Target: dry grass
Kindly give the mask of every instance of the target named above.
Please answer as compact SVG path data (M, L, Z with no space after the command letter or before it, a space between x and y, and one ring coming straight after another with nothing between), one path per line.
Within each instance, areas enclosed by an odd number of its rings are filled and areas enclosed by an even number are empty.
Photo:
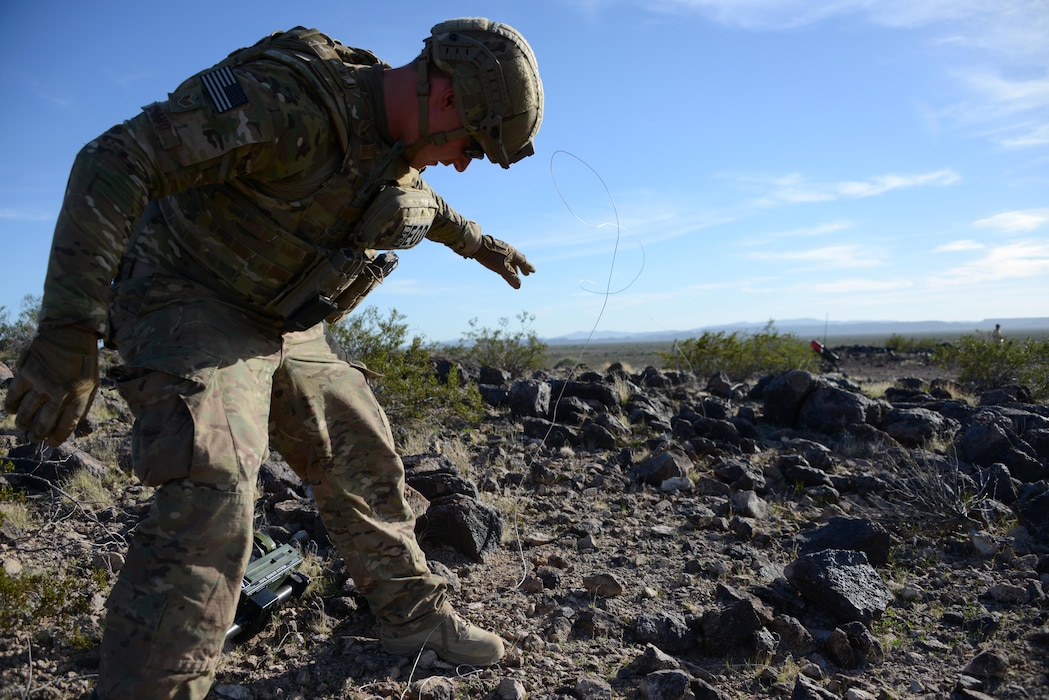
M68 477L62 486L63 490L82 505L90 504L98 508L103 508L113 505L116 501L113 493L113 489L100 478L86 468L77 470Z
M913 458L908 455L905 459L894 460L895 479L886 495L890 500L909 506L907 519L912 522L911 526L925 528L937 526L945 530L978 524L980 506L989 498L961 473L957 458L931 459L927 457Z
M8 523L19 530L27 532L35 530L39 527L39 522L32 512L28 504L20 501L0 501L0 523Z

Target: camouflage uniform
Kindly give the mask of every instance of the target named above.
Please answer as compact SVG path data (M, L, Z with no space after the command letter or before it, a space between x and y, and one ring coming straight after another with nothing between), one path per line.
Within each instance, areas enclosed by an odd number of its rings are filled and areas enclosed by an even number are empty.
M207 693L226 630L232 622L251 543L254 488L259 466L271 444L313 489L325 525L384 629L415 633L447 610L445 581L430 574L414 537L412 513L404 498L403 469L384 413L372 395L362 369L342 360L322 324L288 334L272 303L304 270L334 247L354 244L354 227L378 184L411 185L432 195L439 211L426 236L463 253L475 245L480 232L433 194L389 142L380 83L383 64L368 52L348 48L315 32L301 29L265 40L185 82L165 101L147 106L140 115L104 134L81 152L71 174L68 192L94 192L92 197L67 196L56 228L40 321L41 330L75 323L93 327L118 349L125 363L114 374L136 417L133 452L136 474L157 489L154 507L138 528L109 601L98 688L101 698L202 697Z

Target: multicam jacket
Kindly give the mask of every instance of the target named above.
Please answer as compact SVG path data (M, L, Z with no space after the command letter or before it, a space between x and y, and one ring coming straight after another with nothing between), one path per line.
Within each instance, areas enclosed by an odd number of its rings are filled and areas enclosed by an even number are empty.
M299 28L264 39L183 83L164 101L146 106L141 114L103 134L82 149L74 164L53 239L40 321L42 328L80 322L104 334L110 286L123 260L134 259L182 273L246 304L264 307L328 249L349 245L352 228L378 189L392 183L426 190L438 203L438 214L426 236L463 253L477 235L476 225L464 219L428 188L388 136L381 87L383 64L370 52L349 48L316 31Z

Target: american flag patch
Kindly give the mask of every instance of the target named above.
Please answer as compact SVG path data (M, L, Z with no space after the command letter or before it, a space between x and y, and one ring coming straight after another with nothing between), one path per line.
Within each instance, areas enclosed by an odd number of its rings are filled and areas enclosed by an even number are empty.
M201 79L208 94L218 112L224 112L248 102L247 97L230 68L227 66L202 74Z

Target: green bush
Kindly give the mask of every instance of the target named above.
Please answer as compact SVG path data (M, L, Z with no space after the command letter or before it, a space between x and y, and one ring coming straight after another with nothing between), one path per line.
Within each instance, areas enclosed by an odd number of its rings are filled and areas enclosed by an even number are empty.
M435 374L431 357L435 346L418 335L408 339L408 324L404 322L405 316L393 308L384 319L376 307L367 307L352 314L331 329L336 341L351 358L359 360L382 376L371 381L374 393L391 419L395 422L433 418L439 421L457 418L471 422L478 421L482 413L482 402L475 384L461 387L457 377L451 377L445 383Z
M14 322L9 322L7 308L0 305L0 361L13 367L22 351L29 343L35 333L41 302L41 297L33 295L27 295L22 298L20 311Z
M986 333L976 332L962 337L953 343L941 346L933 353L932 360L935 364L956 371L959 381L977 391L984 391L1012 384L1019 384L1031 391L1033 397L1040 400L1049 397L1049 340L1038 341L1029 338L1019 342L1010 338L998 341Z
M507 329L510 320L504 317L499 320L500 329L479 328L477 318L469 321L470 329L453 349L453 354L463 361L480 366L490 366L506 370L515 376L522 376L526 371L542 368L545 362L547 347L530 327L535 318L533 314L523 311L516 317L520 325L520 329L512 332Z
M92 592L102 590L106 585L106 573L96 569L87 574L79 575L67 572L34 572L10 574L0 567L0 627L10 637L29 635L35 637L45 634L83 649L98 642L100 630L86 629L81 623L81 616L89 611Z
M659 354L667 365L686 368L700 376L707 376L720 371L725 372L732 381L743 381L756 376L798 369L813 371L818 367L818 359L806 342L791 334L781 334L774 328L774 322L770 320L761 331L751 334L704 331L699 337L676 341L674 351Z

